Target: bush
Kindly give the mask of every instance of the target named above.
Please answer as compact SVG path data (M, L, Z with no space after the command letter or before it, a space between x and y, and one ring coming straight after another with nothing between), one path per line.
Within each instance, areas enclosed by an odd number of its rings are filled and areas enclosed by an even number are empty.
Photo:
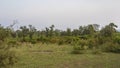
M84 50L74 50L70 53L75 54L84 54Z
M0 65L1 67L5 67L8 68L9 66L13 66L17 61L17 56L16 56L14 51L10 51L0 50Z
M63 42L65 41L61 40L58 42L58 45L61 45L65 43Z
M41 36L39 39L40 42L44 43L48 43L49 42L49 38L44 36Z
M17 61L16 51L15 53L15 51L11 51L9 47L4 45L0 45L2 48L0 48L0 68L4 67L2 68L7 68L14 65Z
M59 42L59 38L55 37L52 37L49 41L49 42L54 44Z
M7 42L7 46L8 45L12 47L14 47L19 44L17 42L16 40L10 40Z
M8 45L16 45L18 43L14 40L12 40L8 42Z
M116 43L108 42L102 45L102 48L105 52L109 52L120 53L120 45Z
M88 47L91 49L95 48L94 47L98 48L99 43L98 45L98 39L96 38L91 38L93 39L89 39L88 42Z
M30 40L31 44L36 44L38 42L35 40Z
M84 54L86 51L84 48L79 45L76 45L73 47L73 51L70 53L75 54Z
M120 44L120 36L116 36L114 39L114 43L115 42L119 44Z
M102 54L102 51L100 49L96 49L91 52L94 54Z

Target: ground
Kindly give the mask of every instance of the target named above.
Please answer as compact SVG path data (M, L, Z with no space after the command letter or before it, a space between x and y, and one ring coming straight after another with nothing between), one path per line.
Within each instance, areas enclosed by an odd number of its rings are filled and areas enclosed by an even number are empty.
M19 56L18 63L13 67L11 68L120 68L120 54L111 53L95 54L71 54L71 53L73 46L69 45L65 45L49 44L39 44L41 43L33 45L29 44L24 44L17 48L18 49L13 48L16 50L17 50Z

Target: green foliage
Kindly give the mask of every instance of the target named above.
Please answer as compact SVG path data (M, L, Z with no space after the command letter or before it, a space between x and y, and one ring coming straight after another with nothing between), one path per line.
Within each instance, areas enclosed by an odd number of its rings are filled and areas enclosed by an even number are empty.
M85 53L85 49L82 47L78 45L75 45L73 48L72 52L70 53L75 54L84 54Z
M36 39L36 40L43 43L48 43L50 39L51 38L44 36L42 36Z
M36 44L37 42L37 41L33 39L32 38L29 42L33 44Z
M108 37L112 37L113 35L116 31L115 27L116 28L117 27L114 23L110 23L110 24L105 26L105 27L101 29L100 34L101 36Z
M120 53L120 45L116 43L111 42L107 42L101 46L102 50L106 52L109 52Z
M72 53L75 54L84 54L88 48L87 43L85 40L79 40L81 41L74 42L74 46L72 42L73 48Z
M17 44L17 40L13 39L9 39L7 43L9 45L16 45Z
M91 48L89 49L98 48L100 44L99 45L99 41L98 38L90 38L92 39L88 39L88 47Z
M18 43L16 40L9 40L7 43L8 46L9 44L9 47L18 47L19 44Z
M58 43L58 45L63 45L64 44L64 40L61 39Z
M12 66L16 63L17 63L17 57L15 53L15 51L12 51L0 50L0 67L4 67L9 68L7 67Z
M60 42L59 41L59 37L53 37L49 39L49 42L53 44Z
M102 50L98 49L93 49L92 52L92 54L102 54Z
M115 36L114 38L114 42L118 43L119 45L120 43L120 36Z
M0 68L3 67L3 68L7 68L14 65L16 62L17 64L17 56L15 51L9 49L11 49L11 46L8 46L4 44L1 42L0 45L1 43L0 48Z
M4 41L5 39L5 38L9 36L9 32L8 29L7 29L0 25L0 41Z

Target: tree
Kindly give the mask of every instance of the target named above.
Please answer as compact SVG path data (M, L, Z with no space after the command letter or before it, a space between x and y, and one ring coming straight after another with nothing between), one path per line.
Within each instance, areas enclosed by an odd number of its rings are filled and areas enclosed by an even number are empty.
M48 36L49 38L49 28L46 27L45 29L47 30L45 32L47 33L45 33L47 38Z
M25 41L25 37L28 35L29 31L29 30L26 26L22 26L20 27L21 31L21 35L23 39L23 41Z
M51 38L54 34L54 27L56 26L52 25L50 27L50 36Z
M82 35L84 30L84 28L85 27L81 26L79 28L79 35Z
M79 30L78 29L74 29L72 32L72 35L77 36L79 35Z
M100 32L101 36L108 37L112 37L113 35L116 31L115 27L116 29L117 27L118 26L113 23L109 23L111 24L107 25L103 28L102 28Z
M99 29L100 25L96 24L92 24L93 27L95 31L99 31Z
M36 32L36 28L31 25L29 25L29 35L30 39L32 39L35 32Z
M8 38L9 32L7 29L0 25L0 41L4 41L7 36Z
M61 31L59 29L55 29L54 33L55 31L55 36L60 36L61 35Z
M93 35L95 32L95 30L92 24L90 25L88 25L88 34Z
M87 26L85 26L81 29L83 29L82 34L83 35L94 35L95 31L95 30L92 24L91 24Z
M72 32L70 28L67 28L67 36L71 36L72 34Z
M45 30L46 28L46 37L52 37L54 34L54 27L56 26L52 25L48 28L46 26Z

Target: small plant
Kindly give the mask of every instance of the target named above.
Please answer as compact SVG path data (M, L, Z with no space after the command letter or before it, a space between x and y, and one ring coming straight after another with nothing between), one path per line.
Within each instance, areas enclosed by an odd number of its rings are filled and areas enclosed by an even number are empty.
M85 49L82 47L78 45L75 45L73 48L72 54L84 54L85 53Z
M31 44L36 44L38 42L35 40L30 40Z
M9 41L8 41L7 45L12 46L10 47L14 47L19 44L17 42L16 40L11 40Z
M62 45L64 42L63 41L59 41L58 44L58 45Z
M96 49L91 52L94 54L102 54L102 51L100 49Z

